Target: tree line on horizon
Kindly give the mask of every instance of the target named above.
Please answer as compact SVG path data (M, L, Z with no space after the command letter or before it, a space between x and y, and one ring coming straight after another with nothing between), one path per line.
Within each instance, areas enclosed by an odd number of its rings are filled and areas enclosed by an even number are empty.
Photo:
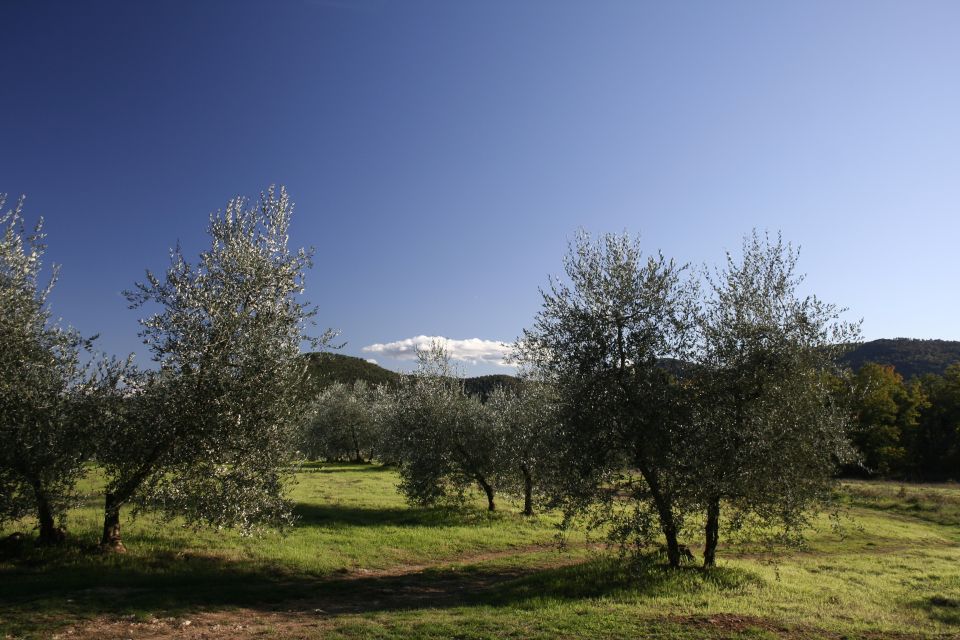
M849 464L842 470L846 475L915 481L960 481L960 362L948 366L942 375L928 373L908 381L892 366L867 362L853 375L846 389L852 414L851 439L859 454L856 464Z
M300 354L302 343L322 348L335 334L311 338L306 329L318 311L301 300L312 251L287 246L293 205L284 189L271 187L252 203L237 197L209 219L210 246L192 261L175 248L164 274L150 272L125 295L131 308L142 309L141 334L157 365L150 370L93 352L93 342L53 321L47 299L57 275L42 284L43 223L27 232L21 202L0 217L0 433L6 446L0 453L0 523L33 515L43 544L60 542L77 483L93 462L106 476L101 549L122 552L121 507L130 506L195 526L230 527L290 526L294 519L286 488L300 458L307 457L375 458L398 466L401 491L416 505L459 500L472 485L482 489L492 511L497 491L523 497L525 514L540 508L560 509L566 527L578 522L602 532L626 551L659 549L673 567L692 557L683 541L702 540L704 566L713 566L720 537L752 529L774 542L798 544L812 517L829 505L837 471L857 462L853 402L875 391L875 380L853 377L837 365L837 354L858 337L859 326L842 321L840 308L799 292L798 251L781 239L754 232L745 237L742 252L715 268L691 269L657 253L647 254L630 234L576 235L564 257L564 273L541 290L542 308L514 347L524 381L514 387L469 392L441 348L422 353L419 369L394 385L334 384L320 391L307 383L308 364ZM895 420L909 432L909 400Z

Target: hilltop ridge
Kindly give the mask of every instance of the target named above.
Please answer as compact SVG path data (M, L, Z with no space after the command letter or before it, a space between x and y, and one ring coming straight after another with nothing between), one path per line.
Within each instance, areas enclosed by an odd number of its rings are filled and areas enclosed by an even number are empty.
M929 339L895 338L897 339L879 339L861 343L842 357L841 362L856 370L868 362L893 366L897 372L907 379L928 374L942 374L949 365L960 362L960 341Z
M929 374L942 374L949 365L960 362L960 341L928 339L896 338L892 339L878 339L857 344L841 358L841 362L855 370L868 362L892 366L906 379ZM359 357L330 352L316 352L307 354L310 382L321 388L333 382L351 383L356 380L363 380L373 385L385 384L396 385L404 374L388 369ZM517 377L509 374L491 374L464 378L467 390L485 397L495 388L504 386L511 387L518 383Z

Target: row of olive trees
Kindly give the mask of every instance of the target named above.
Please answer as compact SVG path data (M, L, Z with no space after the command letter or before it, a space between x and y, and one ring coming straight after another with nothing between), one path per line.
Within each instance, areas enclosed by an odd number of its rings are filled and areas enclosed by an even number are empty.
M384 409L388 404L390 391L384 386L372 386L363 380L357 380L352 385L339 382L334 382L319 392L313 403L310 419L303 423L299 439L300 451L307 460L348 461L360 463L383 459L387 453L384 449Z
M0 218L4 236L0 250L0 430L4 446L0 454L0 522L33 513L39 522L41 542L61 540L64 516L88 461L98 462L106 477L102 548L122 551L119 510L126 505L155 510L169 518L182 515L192 525L237 526L246 531L262 522L282 523L290 520L290 505L284 497L284 486L294 454L297 425L305 399L300 391L304 368L298 357L308 321L315 312L300 301L304 272L311 260L310 251L290 251L287 242L292 205L284 189L270 189L251 205L239 197L209 219L210 246L191 264L178 248L171 252L170 266L162 276L151 274L126 295L131 307L146 310L141 333L157 367L143 371L126 362L83 356L91 343L53 321L46 301L54 279L46 287L39 283L44 246L41 225L26 233L21 203ZM330 332L312 343L325 342Z
M584 515L592 525L601 526L624 546L642 549L660 540L671 565L679 565L685 552L681 539L700 523L703 533L705 566L713 565L723 521L731 530L757 523L785 540L799 538L812 514L828 497L836 466L851 456L846 434L848 415L830 389L837 347L855 339L859 326L840 321L838 308L799 293L802 280L796 273L797 253L790 245L755 233L745 239L742 257L728 256L724 267L695 274L658 254L645 256L636 240L627 235L606 235L595 241L584 232L572 242L564 264L567 277L551 280L535 322L518 343L518 359L532 374L553 387L560 401L551 452L554 470L547 492L570 520ZM721 522L721 507L730 513Z
M496 508L495 496L499 491L523 498L525 514L533 514L536 489L552 440L549 433L555 424L551 388L529 381L518 390L495 389L484 402L478 394L468 394L444 350L438 346L421 353L419 367L413 375L405 377L396 388L371 387L361 380L351 385L333 383L317 395L311 419L304 424L300 442L301 450L308 459L367 461L374 460L397 465L401 479L400 489L412 503L423 505L444 501L460 502L469 486L475 485L485 493L490 511Z
M500 491L523 498L525 515L533 514L536 489L542 486L540 475L542 464L548 460L552 439L554 400L550 389L529 380L517 390L495 389L484 402L479 395L469 394L442 347L435 346L421 354L418 370L402 382L383 414L386 421L385 449L398 467L401 478L400 490L414 503L428 504L443 500L461 501L467 488L474 485L483 490L490 512L496 509L495 494Z

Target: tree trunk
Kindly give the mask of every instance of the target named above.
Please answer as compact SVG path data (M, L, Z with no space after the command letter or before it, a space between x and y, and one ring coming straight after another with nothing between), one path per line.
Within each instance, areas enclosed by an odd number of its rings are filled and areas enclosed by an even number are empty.
M122 541L120 527L120 508L133 497L140 486L154 469L170 442L162 442L157 444L140 465L138 471L133 474L114 491L106 493L105 500L104 523L100 546L101 551L110 552L125 553L126 549Z
M120 508L122 503L114 493L107 493L105 500L105 510L103 532L99 548L103 551L122 553L126 551L122 541L120 527Z
M650 489L658 515L662 532L665 538L668 561L671 567L679 567L681 554L678 539L678 533L672 509L672 501L661 489L656 476L646 470L640 469Z
M358 464L364 462L360 449L358 441L355 430L351 430L351 438L353 442L355 454L355 458L354 462Z
M533 516L532 493L532 477L530 472L526 465L521 465L521 470L523 474L524 482L524 504L523 515L528 516Z
M715 567L716 550L719 538L719 523L720 503L718 498L713 498L708 502L705 530L704 567Z
M680 549L678 539L677 530L672 518L672 513L666 520L662 512L660 516L661 522L661 529L665 537L668 560L670 566L674 568L679 567L680 563Z
M494 491L490 484L485 479L483 476L477 476L477 481L485 492L488 502L488 511L492 512L495 511Z
M35 497L37 502L37 517L39 525L39 532L38 543L44 545L54 545L63 542L65 538L65 532L60 528L56 526L51 506L45 493L40 489L38 484L34 484Z

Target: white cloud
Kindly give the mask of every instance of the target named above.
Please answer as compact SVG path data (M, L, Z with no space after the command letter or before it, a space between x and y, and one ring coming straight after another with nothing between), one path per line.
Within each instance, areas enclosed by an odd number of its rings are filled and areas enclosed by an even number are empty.
M418 349L422 350L430 348L432 344L437 343L443 346L453 360L463 361L473 364L492 364L500 366L514 366L506 361L511 351L511 346L504 342L474 338L460 340L447 338L439 336L427 336L422 335L387 343L378 343L363 347L362 351L370 353L381 354L386 357L401 360L411 360L416 359Z
M368 358L367 357L366 362L376 365L378 364L378 361L376 359L372 358Z

